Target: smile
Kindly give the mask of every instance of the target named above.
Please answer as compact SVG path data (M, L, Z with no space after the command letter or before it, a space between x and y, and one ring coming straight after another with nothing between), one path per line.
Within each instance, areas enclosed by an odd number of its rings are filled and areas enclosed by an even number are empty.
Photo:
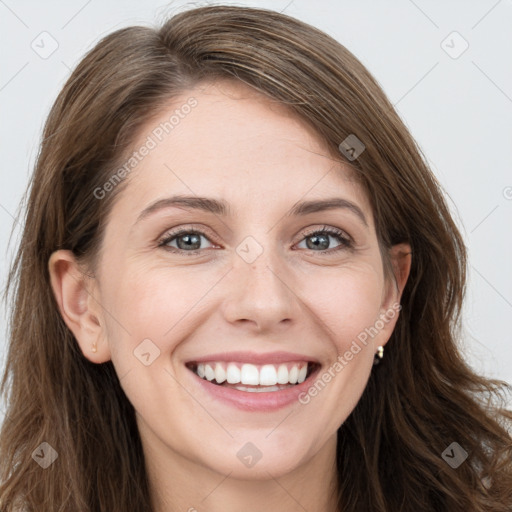
M246 351L242 352L224 352L186 361L185 365L193 379L199 386L209 397L224 403L241 409L260 412L275 410L297 402L299 394L308 388L311 379L319 372L322 365L313 357L286 352L258 353Z

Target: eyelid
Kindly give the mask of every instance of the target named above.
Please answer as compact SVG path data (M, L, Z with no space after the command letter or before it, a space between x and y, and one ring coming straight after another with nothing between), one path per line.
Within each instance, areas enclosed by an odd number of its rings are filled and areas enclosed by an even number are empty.
M335 234L339 236L344 238L352 243L355 243L355 241L351 235L345 230L334 226L324 225L320 228L316 227L310 228L312 229L307 228L306 231L302 232L299 242L305 238L319 232L326 232L329 234Z
M173 237L178 235L182 233L196 232L210 239L215 239L216 237L212 230L203 225L193 224L187 224L183 225L180 225L173 228L169 228L164 231L163 234L159 235L156 240L159 244L162 241L167 239L172 236Z

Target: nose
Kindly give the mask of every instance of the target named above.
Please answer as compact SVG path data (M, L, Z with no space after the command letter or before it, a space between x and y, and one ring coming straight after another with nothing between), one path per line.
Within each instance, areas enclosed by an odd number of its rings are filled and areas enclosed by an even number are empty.
M230 324L245 324L256 332L275 332L298 318L299 310L299 299L293 288L290 273L285 270L275 257L270 259L265 251L253 263L248 263L239 257L235 262L233 270L229 273L225 297L222 308L224 317Z

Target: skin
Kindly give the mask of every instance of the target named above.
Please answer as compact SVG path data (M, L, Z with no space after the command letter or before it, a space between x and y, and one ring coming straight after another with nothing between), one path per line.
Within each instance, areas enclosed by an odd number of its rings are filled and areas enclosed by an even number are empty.
M212 398L200 387L196 376L183 365L188 360L221 351L249 350L258 353L289 351L316 357L325 372L351 345L358 335L398 303L410 269L410 246L401 243L389 251L396 280L386 279L369 200L349 169L333 157L317 134L290 112L239 82L204 83L175 100L141 131L134 149L139 147L154 128L192 95L199 103L132 172L109 217L95 278L86 278L70 251L56 250L49 262L52 286L64 320L74 334L85 357L96 363L112 360L124 391L134 407L145 454L155 511L258 511L335 510L336 471L335 466L336 431L355 407L367 383L377 347L386 345L398 317L396 313L344 368L307 404L296 403L274 412L246 412ZM152 202L176 194L204 196L227 201L233 214L225 217L202 211L173 207L161 209L137 222L138 215ZM285 216L298 201L340 197L355 203L363 211L367 225L349 209L326 210L302 216ZM174 253L157 244L175 227L202 230L200 254ZM350 249L334 236L330 236L327 255L307 245L309 234L326 226L338 228L354 240ZM161 351L148 367L134 356L134 350L147 338ZM235 249L250 235L264 252L248 264ZM263 454L254 467L245 467L236 454L249 441ZM179 251L177 238L167 244Z

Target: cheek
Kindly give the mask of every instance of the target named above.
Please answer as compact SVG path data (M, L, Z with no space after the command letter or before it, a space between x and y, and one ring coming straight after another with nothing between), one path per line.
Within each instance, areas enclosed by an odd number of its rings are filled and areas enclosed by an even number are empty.
M324 279L318 274L316 279L312 279L304 293L316 317L317 324L325 333L325 339L329 345L329 360L300 401L318 424L333 432L345 421L357 404L366 385L373 365L374 353L374 345L378 345L380 334L375 335L371 330L379 319L383 281L381 274L371 265L360 265L357 267L345 268L334 276Z
M133 348L144 339L149 338L157 345L162 352L172 350L173 341L179 339L179 335L185 328L189 331L194 309L200 307L200 301L215 282L215 278L203 275L199 276L182 268L175 271L139 268L139 269L130 268L112 275L110 280L105 287L109 294L107 302L111 307L112 315L116 321L110 318L108 323L114 327L111 340L114 344L127 343Z
M104 289L108 292L104 299L106 308L110 314L105 317L108 325L107 336L111 352L111 358L122 387L137 411L145 417L158 418L158 413L154 409L155 404L166 404L169 400L169 396L173 396L173 404L177 410L185 410L190 407L189 398L180 391L180 387L176 380L169 355L173 353L182 340L198 327L194 323L200 303L206 292L216 281L213 276L209 278L203 275L201 279L195 278L182 268L173 272L168 269L147 268L143 265L136 267L124 268L120 266L105 279Z
M326 338L334 342L338 352L344 352L353 340L363 331L374 324L379 317L383 286L383 281L382 277L373 265L366 264L338 269L329 274L319 271L312 273L301 289L301 294L315 316L320 328L325 330Z

